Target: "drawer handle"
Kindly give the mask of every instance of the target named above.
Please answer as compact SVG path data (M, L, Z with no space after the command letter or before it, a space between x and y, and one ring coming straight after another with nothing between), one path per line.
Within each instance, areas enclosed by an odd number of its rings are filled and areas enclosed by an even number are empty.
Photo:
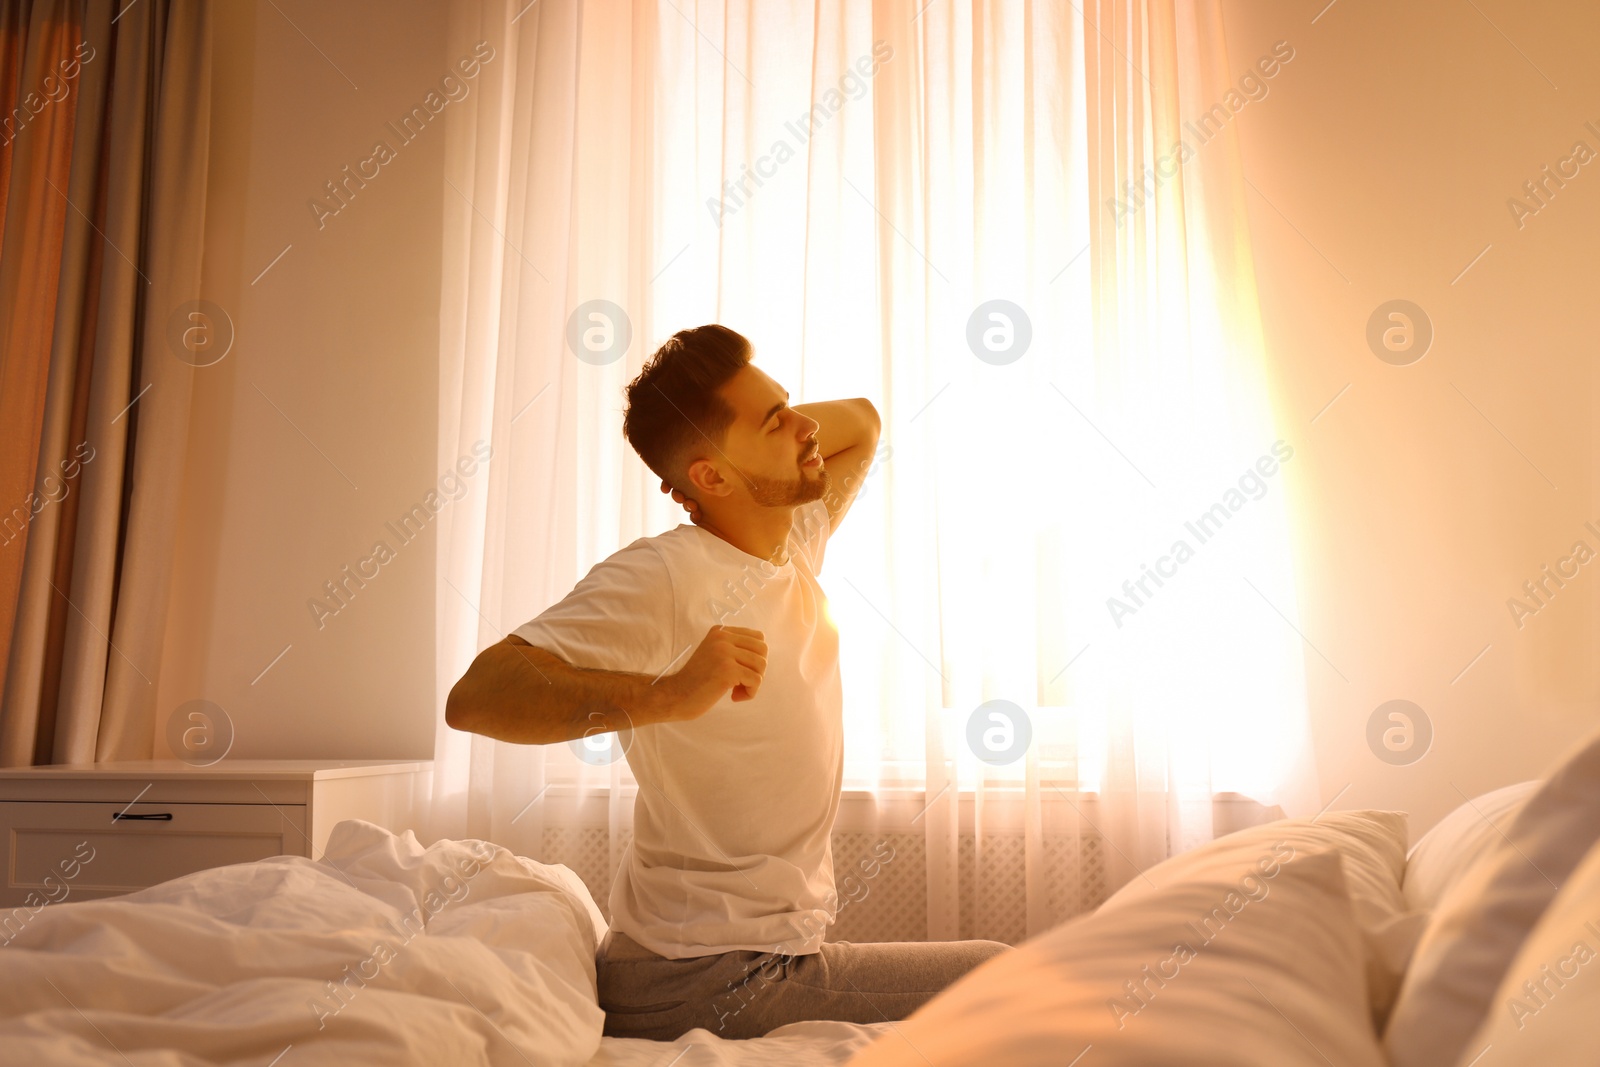
M129 814L122 812L112 814L112 820L163 821L171 821L174 816L171 812L161 813Z

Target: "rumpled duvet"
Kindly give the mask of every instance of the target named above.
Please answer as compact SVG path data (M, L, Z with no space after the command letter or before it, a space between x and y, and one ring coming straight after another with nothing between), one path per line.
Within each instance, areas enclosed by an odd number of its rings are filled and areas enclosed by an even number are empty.
M582 1065L599 1049L604 1016L596 1001L594 955L604 922L583 884L565 866L541 864L480 840L442 841L423 849L410 831L399 837L371 823L351 819L336 826L321 860L282 857L202 871L122 897L15 910L0 948L0 1064L187 1066L237 1063L284 1067L383 1064L474 1065Z

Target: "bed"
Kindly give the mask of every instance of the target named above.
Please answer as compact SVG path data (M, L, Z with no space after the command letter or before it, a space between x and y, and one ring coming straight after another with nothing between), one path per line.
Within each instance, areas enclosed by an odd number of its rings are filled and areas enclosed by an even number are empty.
M280 857L197 872L123 897L22 907L0 916L0 1062L71 1065L348 1064L639 1065L848 1065L859 1067L962 1064L1314 1064L1448 1067L1594 1062L1600 1014L1600 734L1570 752L1546 777L1469 800L1409 849L1404 815L1385 811L1334 812L1239 830L1145 871L1094 912L1071 920L980 966L907 1020L869 1025L805 1021L748 1041L725 1041L701 1029L668 1043L602 1037L592 958L606 924L583 883L565 866L540 863L481 840L441 841L429 846L357 819L337 825L322 858ZM61 885L93 865L92 848L61 860Z

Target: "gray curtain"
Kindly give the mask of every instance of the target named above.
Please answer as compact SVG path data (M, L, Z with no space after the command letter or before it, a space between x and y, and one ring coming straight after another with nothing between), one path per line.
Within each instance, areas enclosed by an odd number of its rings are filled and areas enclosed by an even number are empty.
M0 743L0 766L148 758L154 753L155 703L195 361L183 347L183 326L200 294L210 109L210 11L201 0L0 0L0 409Z

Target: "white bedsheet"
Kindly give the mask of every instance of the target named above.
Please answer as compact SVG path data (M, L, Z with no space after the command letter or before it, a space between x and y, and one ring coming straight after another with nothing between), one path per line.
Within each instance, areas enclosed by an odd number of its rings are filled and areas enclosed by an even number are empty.
M833 1067L846 1063L855 1053L873 1042L893 1024L883 1023L864 1025L840 1022L816 1021L784 1025L757 1039L727 1041L704 1029L691 1030L673 1043L605 1037L599 1051L586 1067L745 1067L771 1064L786 1067Z
M230 1062L291 1067L403 1064L583 1065L599 1052L603 1014L595 1002L593 961L600 915L580 882L564 867L536 863L482 842L440 842L424 850L409 833L399 838L369 823L350 821L336 826L323 862L288 856L200 872L123 897L61 904L10 913L12 938L0 948L0 1063L190 1067ZM354 975L340 995L329 985Z

